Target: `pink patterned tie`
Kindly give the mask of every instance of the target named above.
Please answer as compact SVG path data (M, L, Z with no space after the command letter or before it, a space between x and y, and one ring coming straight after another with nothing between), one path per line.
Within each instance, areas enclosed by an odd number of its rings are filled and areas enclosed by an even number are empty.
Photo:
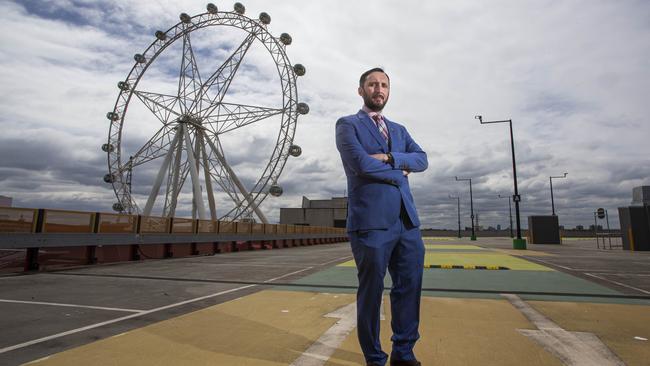
M387 128L382 116L379 114L373 114L372 118L377 126L386 143L388 143L389 139Z

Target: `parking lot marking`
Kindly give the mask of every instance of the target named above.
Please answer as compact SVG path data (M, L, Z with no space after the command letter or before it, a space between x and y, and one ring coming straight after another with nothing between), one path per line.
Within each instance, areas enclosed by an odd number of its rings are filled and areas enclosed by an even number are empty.
M0 354L29 346L65 336L77 333L126 320L138 317L159 311L183 305L234 292L248 288L254 287L259 285L248 285L232 289L184 301L141 312L110 320L67 331L44 337L30 341L0 349Z
M320 366L330 359L331 355L335 352L350 333L356 326L356 301L349 304L323 316L325 317L336 318L340 319L317 340L298 358L290 366Z
M607 366L623 366L626 364L615 354L595 335L591 333L581 332L571 332L567 331L542 314L537 311L516 295L512 294L501 294L532 323L538 328L538 330L522 329L516 329L522 334L533 339L540 345L563 362L567 366L590 366L594 365Z
M164 310L215 297L245 289L260 286L259 284L250 284L232 289L187 300L144 311L137 311L136 313L83 327L51 335L0 349L0 354L58 338L77 333L96 328L145 315ZM312 269L314 267L309 267L296 271L294 271L265 281L262 283L268 283L305 271Z
M28 301L18 300L0 299L0 302L7 303L29 304L38 305L69 307L82 308L100 310L115 311L128 312L137 313L142 312L145 310L130 309L120 308L104 307L84 305L73 304L57 303L50 302Z
M585 273L585 275L600 279L617 285L620 286L632 289L646 294L650 294L650 291L648 291L632 286L616 281L611 280L591 273Z

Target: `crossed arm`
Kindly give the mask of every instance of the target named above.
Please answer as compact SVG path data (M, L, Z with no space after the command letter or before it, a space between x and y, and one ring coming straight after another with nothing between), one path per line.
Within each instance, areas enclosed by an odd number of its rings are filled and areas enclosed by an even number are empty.
M388 154L380 153L376 154L370 154L369 156L382 162L390 164L391 163L391 159ZM408 170L402 170L402 172L404 176L409 176L407 175L411 172Z
M387 154L368 154L357 138L355 128L350 122L343 120L338 120L336 127L336 139L337 147L345 164L357 175L373 178L394 185L401 185L407 175L411 172L417 172L425 170L428 165L426 154L415 142L405 130L405 152L392 152L393 161L390 165Z

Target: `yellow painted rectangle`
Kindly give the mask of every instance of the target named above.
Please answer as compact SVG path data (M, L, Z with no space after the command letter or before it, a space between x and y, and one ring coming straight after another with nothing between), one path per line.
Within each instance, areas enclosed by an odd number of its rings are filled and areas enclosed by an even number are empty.
M494 254L490 253L482 254L470 253L466 254L462 253L441 253L429 252L425 254L425 265L443 264L469 266L497 266L506 267L512 270L550 271L553 271L553 269L519 258L503 254Z
M459 253L441 253L429 252L425 254L425 266L432 265L439 265L451 267L455 265L466 266L495 266L506 267L513 270L548 271L553 271L553 269L519 258L503 254L482 253L478 254L474 253L469 254ZM356 267L354 260L352 260L337 265L344 267Z

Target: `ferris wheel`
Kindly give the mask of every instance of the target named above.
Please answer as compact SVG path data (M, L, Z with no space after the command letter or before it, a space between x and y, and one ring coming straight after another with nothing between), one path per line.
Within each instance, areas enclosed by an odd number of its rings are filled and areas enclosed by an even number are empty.
M267 195L280 196L283 192L278 180L289 156L298 157L303 150L293 142L298 115L310 112L307 103L298 103L296 78L305 74L305 67L300 64L291 65L285 49L293 40L286 32L275 38L266 29L272 18L263 11L256 20L245 16L245 7L240 3L234 4L234 11L222 11L210 2L206 12L195 16L180 13L180 22L165 31L155 31L155 39L145 51L134 56L135 63L127 77L118 83L119 94L113 110L107 113L110 124L108 140L101 148L108 156L108 173L104 177L105 182L111 184L118 200L113 206L114 211L132 214L172 217L180 213L191 213L193 218L220 220L258 220L268 222L260 207Z

